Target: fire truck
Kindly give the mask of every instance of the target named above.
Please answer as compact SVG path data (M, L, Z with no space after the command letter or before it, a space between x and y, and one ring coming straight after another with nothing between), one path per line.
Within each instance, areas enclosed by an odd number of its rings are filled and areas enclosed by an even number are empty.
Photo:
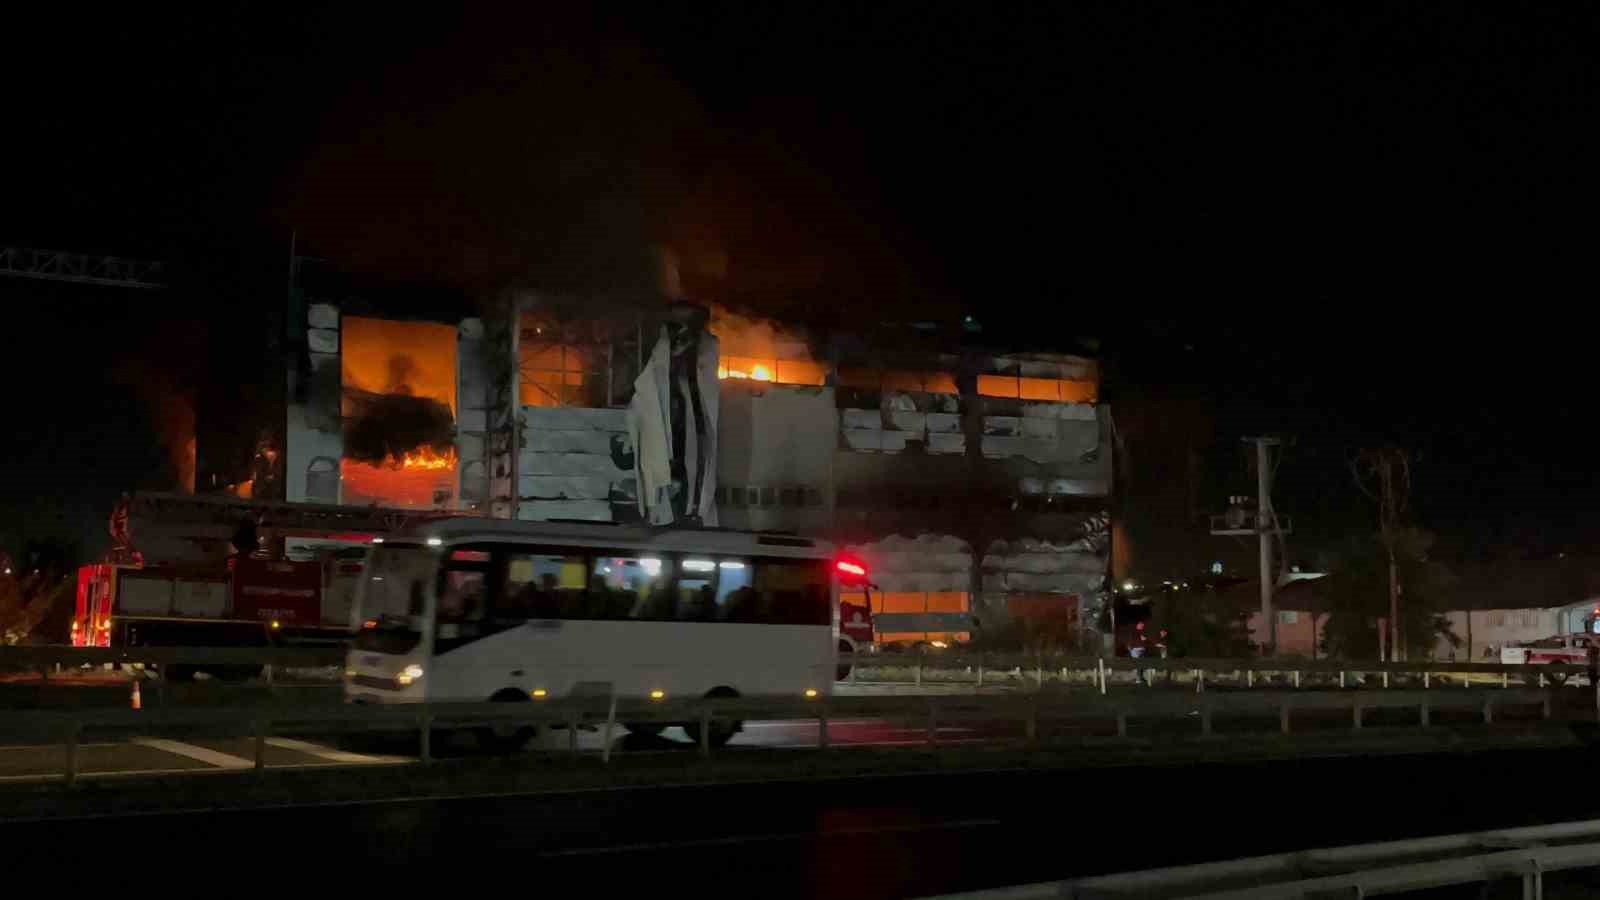
M359 623L352 622L353 596L371 539L398 530L431 514L375 508L243 501L227 498L150 494L128 498L113 515L113 534L119 545L110 560L80 567L70 637L75 646L259 646L342 643ZM257 667L221 667L208 673L220 677L251 677ZM254 535L258 548L247 554L232 552L241 532ZM165 673L182 680L195 674L188 668Z

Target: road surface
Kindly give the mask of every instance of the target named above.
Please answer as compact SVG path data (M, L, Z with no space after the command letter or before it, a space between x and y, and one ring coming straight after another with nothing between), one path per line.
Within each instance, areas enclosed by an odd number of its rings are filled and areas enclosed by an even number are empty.
M79 746L80 777L87 779L153 775L197 775L253 768L255 748L252 737L138 736L119 735L113 740L87 740ZM375 751L364 742L354 751L343 742L324 734L290 734L267 736L265 763L268 768L308 768L344 765L392 765L416 762L417 743L399 738L379 742ZM30 742L0 743L0 783L59 780L66 761L65 745ZM927 743L927 727L869 719L841 719L830 722L829 741L837 746L881 747L914 746ZM729 745L734 748L815 748L819 742L816 724L793 722L751 722ZM619 725L614 735L614 748L626 752L693 753L693 747L681 728L669 728L659 739L630 736ZM1015 724L999 722L986 725L937 728L937 740L942 744L977 743L1015 733ZM547 731L528 745L528 750L566 751L570 740L564 730ZM441 756L478 753L470 735L462 735L436 749ZM597 753L603 746L603 733L598 729L578 732L578 750Z
M371 893L394 887L464 896L581 890L600 897L649 890L653 895L860 898L905 897L1359 842L1600 817L1600 796L1584 789L1592 760L1586 752L1545 750L1127 768L1075 773L1000 771L783 783L573 791L569 793L317 805L313 797L289 808L0 823L0 845L34 871L57 877L86 865L126 886L234 884L257 876L296 891L314 884L320 893L354 884Z

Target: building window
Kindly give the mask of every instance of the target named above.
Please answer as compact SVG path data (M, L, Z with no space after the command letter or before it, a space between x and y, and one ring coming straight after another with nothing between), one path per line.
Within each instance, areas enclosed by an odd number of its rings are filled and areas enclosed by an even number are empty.
M942 372L841 367L838 376L838 385L876 392L926 393L956 395L960 394L953 375Z
M1018 376L1001 374L980 374L978 378L977 391L981 396L1064 403L1093 402L1096 394L1095 386L1091 381Z
M541 407L590 406L588 364L591 354L588 349L561 343L529 342L520 346L520 398L522 405Z
M827 364L808 360L726 355L719 359L718 379L750 380L795 385L821 386L826 384L828 369Z

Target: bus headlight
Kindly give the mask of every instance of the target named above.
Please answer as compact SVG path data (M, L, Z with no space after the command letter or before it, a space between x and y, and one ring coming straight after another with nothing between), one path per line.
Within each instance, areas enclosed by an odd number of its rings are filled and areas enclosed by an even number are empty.
M405 667L396 677L397 683L402 686L406 686L423 677L424 673L423 667L417 664L412 664Z

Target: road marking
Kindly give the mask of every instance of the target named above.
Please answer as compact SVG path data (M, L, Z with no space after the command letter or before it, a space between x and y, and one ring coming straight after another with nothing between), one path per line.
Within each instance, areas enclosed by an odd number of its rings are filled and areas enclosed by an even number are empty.
M376 756L340 750L297 739L278 737L269 737L264 740L270 745L303 753L334 762L366 764L409 762L410 758L394 756Z
M12 745L0 746L0 751L43 750L61 750L65 745L63 741L51 744L37 745ZM79 743L79 749L124 746L115 742L106 742L104 743Z
M225 769L254 768L254 762L249 759L174 740L142 737L134 739L134 743L186 757Z
M546 857L586 856L724 845L736 845L741 843L833 839L886 834L965 829L1002 825L998 818L960 821L871 828L845 829L829 831L758 834L688 840L568 849L537 854Z

